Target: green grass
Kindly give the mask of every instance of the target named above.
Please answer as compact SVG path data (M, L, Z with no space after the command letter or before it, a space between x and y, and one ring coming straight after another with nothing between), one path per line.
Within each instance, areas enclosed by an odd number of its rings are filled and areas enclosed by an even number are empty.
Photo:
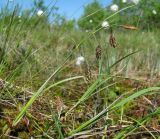
M113 25L115 38L118 44L116 48L110 46L109 41L110 31L99 28L98 30L87 32L77 29L67 30L60 26L52 25L51 27L46 21L46 16L38 17L33 14L32 16L23 17L19 23L17 18L18 10L16 6L12 13L3 13L0 23L0 45L0 87L1 91L0 96L0 131L1 137L10 136L15 136L20 137L20 134L28 134L27 138L33 137L48 138L66 138L64 137L87 135L95 137L121 138L134 137L141 131L147 134L140 133L140 137L158 138L158 127L160 119L159 115L160 111L159 104L159 73L160 65L159 57L160 53L159 49L160 39L159 41L160 30L144 30L140 29L132 31L121 28L117 25ZM80 55L85 56L85 62L79 66L75 65L76 58ZM101 59L97 60L95 54L95 50L99 44L102 50ZM129 6L106 18L107 20L111 20L115 15L133 6ZM150 103L142 99L144 95ZM112 131L111 127L115 127L116 132ZM87 74L92 75L89 79ZM56 100L58 96L61 100ZM98 134L94 136L96 130ZM27 117L29 122L25 121ZM108 131L108 135L104 134ZM123 123L124 120L128 123ZM52 104L49 103L51 100ZM65 104L66 108L63 107Z

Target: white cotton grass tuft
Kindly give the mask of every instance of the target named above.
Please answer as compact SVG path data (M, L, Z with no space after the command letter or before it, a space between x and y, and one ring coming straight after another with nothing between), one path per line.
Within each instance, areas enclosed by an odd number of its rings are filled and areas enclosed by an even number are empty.
M93 20L91 19L88 21L91 23L93 23Z
M152 12L155 16L157 13L157 11L156 10L152 10Z
M85 59L83 56L78 56L80 57L77 57L76 61L76 65L79 66L84 63Z
M17 21L20 23L23 21L20 19Z
M122 0L122 3L127 3L127 0Z
M140 1L141 0L132 0L130 1L137 5Z
M109 23L107 21L103 21L101 26L105 29L108 29L109 27Z
M113 12L117 12L119 8L120 7L116 4L114 4L110 6L110 10Z
M21 17L21 15L19 15L18 18L19 19L18 22L21 23L22 22Z
M38 16L42 16L44 12L42 10L38 10L37 14Z
M86 30L86 33L90 32L88 31L90 30Z

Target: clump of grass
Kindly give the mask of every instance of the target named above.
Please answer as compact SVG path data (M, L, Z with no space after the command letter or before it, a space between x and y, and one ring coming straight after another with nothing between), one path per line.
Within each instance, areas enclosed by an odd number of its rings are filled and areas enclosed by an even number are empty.
M31 91L29 99L25 99L25 92L23 95L23 89L19 91L14 85L12 87L14 91L8 90L8 86L3 86L3 92L7 91L7 94L11 96L11 101L2 100L11 106L15 106L16 111L13 115L9 117L9 124L6 122L3 123L3 134L10 136L13 128L17 127L27 118L30 125L33 124L33 131L27 131L30 135L35 133L35 136L51 138L57 137L62 138L69 136L74 137L81 135L92 136L96 126L100 132L95 135L98 136L107 137L106 133L111 134L110 127L116 127L113 132L114 138L124 138L132 136L137 131L142 128L148 134L155 139L157 135L146 126L153 116L157 116L160 112L159 107L151 108L151 112L141 118L136 119L126 114L126 109L131 110L131 104L135 104L134 100L138 100L140 97L153 94L158 94L160 87L151 87L147 88L143 86L141 90L134 86L129 88L125 84L126 79L130 83L131 78L123 76L133 70L136 72L143 69L147 69L152 77L159 68L158 54L158 36L159 32L144 32L144 34L138 31L133 32L122 30L114 30L114 36L112 31L104 31L100 28L88 34L76 29L66 33L64 30L60 31L60 27L43 23L49 14L43 17L36 17L34 11L31 16L23 17L21 23L17 22L18 8L16 7L12 12L4 16L0 22L1 32L3 27L7 28L1 37L2 41L0 70L0 74L4 79L12 84L18 84L18 86L27 86ZM56 101L51 97L56 95L63 97L64 101L69 108L63 115L59 115L58 111L47 103L47 108L42 101ZM41 98L40 104L47 109L48 114L38 110L38 113L46 118L47 124L34 116L36 112L32 107L33 105L38 106L36 103ZM85 56L85 61L81 67L75 67L75 57L80 53ZM115 13L103 20L109 20L120 12L133 7L129 6ZM24 99L23 103L12 93L22 94ZM120 82L124 89L114 89L119 87ZM151 44L157 47L151 52L154 48L149 48ZM92 78L87 75L89 70L92 74ZM2 110L0 113L4 113L4 118L8 114ZM126 123L123 125L124 120L131 120ZM152 36L149 41L146 35ZM147 48L146 53L144 51L144 44ZM89 80L86 84L86 78ZM129 90L129 94L125 92ZM9 21L6 26L6 21ZM116 93L117 90L121 92ZM147 99L153 105L151 101Z

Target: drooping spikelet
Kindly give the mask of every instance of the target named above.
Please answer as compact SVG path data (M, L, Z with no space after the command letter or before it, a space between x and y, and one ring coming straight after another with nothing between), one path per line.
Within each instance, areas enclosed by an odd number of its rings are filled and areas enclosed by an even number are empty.
M92 78L92 74L90 66L85 62L84 66L84 70L85 78L87 83L91 83L90 82Z
M99 44L96 48L96 58L97 60L101 59L102 49L100 45Z
M113 30L111 28L110 33L109 42L110 46L111 46L115 48L117 45L116 39L113 34Z
M138 30L138 28L134 26L130 25L121 25L119 26L125 29L132 30Z

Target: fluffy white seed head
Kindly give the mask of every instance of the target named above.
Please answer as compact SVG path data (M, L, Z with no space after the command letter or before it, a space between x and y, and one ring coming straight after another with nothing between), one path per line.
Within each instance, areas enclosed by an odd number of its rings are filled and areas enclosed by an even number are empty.
M93 23L93 20L91 19L88 21L91 23Z
M86 33L90 32L88 31L90 30L86 30Z
M85 59L83 56L78 56L80 57L77 57L76 61L76 65L79 66L84 63Z
M114 4L110 6L110 10L113 12L117 12L119 8L117 4Z
M122 3L127 3L127 0L122 0Z
M152 12L155 16L157 13L157 11L156 10L152 10Z
M107 21L103 21L101 26L106 29L110 28L109 27L109 23Z
M41 10L40 9L37 13L38 16L42 16L44 12Z
M137 5L140 1L141 0L132 0L130 1Z

